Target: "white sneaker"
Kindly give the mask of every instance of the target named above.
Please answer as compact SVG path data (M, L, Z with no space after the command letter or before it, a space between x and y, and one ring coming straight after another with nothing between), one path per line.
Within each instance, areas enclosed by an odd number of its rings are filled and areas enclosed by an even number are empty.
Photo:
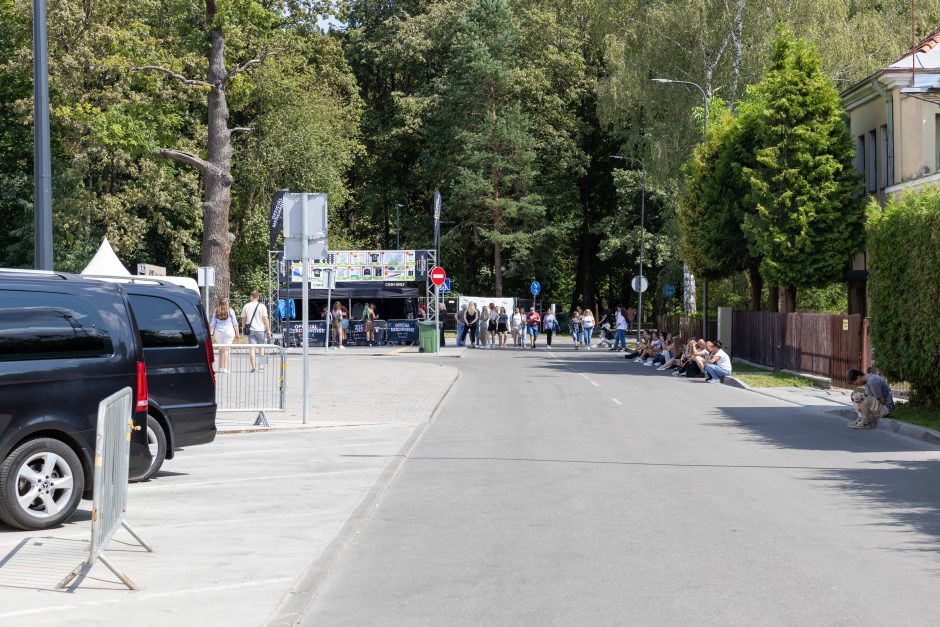
M634 363L641 363L643 362L642 358L638 357L634 359Z
M345 345L342 345L342 343L339 347L340 350L344 350L346 349Z
M647 361L642 364L647 367L651 367L653 364L653 362L651 361Z
M678 371L673 372L672 375L673 376L680 376L680 371L676 370Z

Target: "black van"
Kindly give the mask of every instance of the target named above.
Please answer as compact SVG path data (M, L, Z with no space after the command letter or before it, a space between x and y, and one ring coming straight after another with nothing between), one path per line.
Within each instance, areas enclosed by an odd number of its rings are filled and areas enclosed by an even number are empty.
M146 438L147 410L147 384L143 350L127 294L120 287L67 274L0 269L0 521L20 529L46 529L62 523L73 514L82 496L89 497L93 486L93 467L98 405L102 399L128 386L135 390L135 430L131 436L130 476L145 474L152 460Z
M198 292L152 277L122 277L108 280L118 281L127 294L138 325L146 364L149 398L147 435L152 457L151 465L144 475L132 475L135 481L150 479L159 471L164 459L173 459L175 449L212 442L216 434L216 400L213 346Z

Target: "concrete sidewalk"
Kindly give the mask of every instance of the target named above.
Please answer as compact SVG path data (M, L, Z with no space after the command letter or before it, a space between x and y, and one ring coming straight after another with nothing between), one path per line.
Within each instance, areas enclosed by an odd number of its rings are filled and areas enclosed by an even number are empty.
M454 349L440 356L428 355L391 355L379 357L358 354L352 349L325 354L320 350L311 356L309 389L312 401L308 418L310 428L355 424L372 424L390 422L414 423L430 415L448 389L456 379L458 371L449 355L459 355L463 349ZM273 427L302 427L302 383L303 363L301 355L292 353L287 355L287 411L268 413L268 419ZM258 412L218 413L217 423L220 433L251 430Z
M266 622L301 578L326 564L325 556L355 527L349 523L378 502L408 452L427 427L429 419L457 378L457 369L428 360L382 359L323 360L313 369L314 424L327 428L242 434L222 432L214 443L181 451L151 482L129 486L128 522L157 552L150 554L134 544L127 533L119 530L106 555L142 588L140 592L127 591L101 563L72 591L54 590L55 584L88 554L91 504L85 500L69 524L46 532L21 532L0 526L0 625L117 625L198 625L257 626ZM299 424L299 394L293 389L287 418Z

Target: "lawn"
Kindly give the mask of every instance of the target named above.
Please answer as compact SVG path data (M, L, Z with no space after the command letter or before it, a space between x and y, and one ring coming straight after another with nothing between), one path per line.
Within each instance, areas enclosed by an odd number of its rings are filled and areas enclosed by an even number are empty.
M733 376L749 386L766 388L795 387L811 387L816 384L810 379L794 375L779 372L775 372L756 366L736 362L733 366Z
M927 407L917 406L913 407L906 403L898 403L890 414L890 418L940 431L940 407Z

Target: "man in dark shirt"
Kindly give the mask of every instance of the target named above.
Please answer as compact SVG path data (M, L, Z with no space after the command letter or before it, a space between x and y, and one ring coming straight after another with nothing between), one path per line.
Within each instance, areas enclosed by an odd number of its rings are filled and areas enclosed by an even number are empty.
M889 414L894 407L894 402L889 385L884 378L876 374L866 374L856 369L850 369L846 377L851 385L857 388L864 386L864 391L858 390L852 394L852 400L858 416L856 422L849 425L850 428L865 429L875 428L878 419Z

